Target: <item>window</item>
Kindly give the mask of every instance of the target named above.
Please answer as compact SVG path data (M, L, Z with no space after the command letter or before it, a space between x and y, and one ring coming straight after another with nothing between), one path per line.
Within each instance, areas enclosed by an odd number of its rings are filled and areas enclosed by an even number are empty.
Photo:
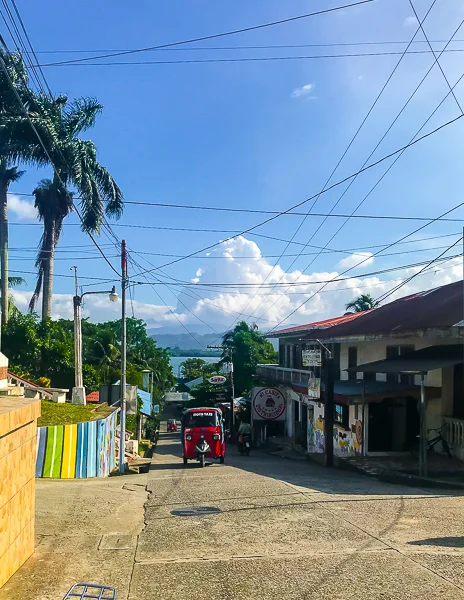
M299 351L298 353L299 347L295 345L292 345L292 368L298 368L298 357Z
M291 366L291 349L290 345L287 345L286 348L286 362L285 367L290 368Z
M201 427L214 427L218 426L218 415L216 411L205 411L201 412L189 412L185 415L183 424L184 428Z
M349 406L335 404L334 409L334 423L345 429L348 429L349 419Z
M350 369L356 367L358 364L357 347L349 347L348 350L348 368ZM357 373L353 371L348 371L348 380L356 380Z
M285 345L281 344L279 346L279 366L284 367L285 367Z

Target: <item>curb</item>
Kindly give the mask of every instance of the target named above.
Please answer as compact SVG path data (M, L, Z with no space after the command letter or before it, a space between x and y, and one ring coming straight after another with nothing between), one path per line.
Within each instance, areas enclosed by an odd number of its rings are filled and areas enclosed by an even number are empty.
M464 483L441 480L424 477L393 471L385 470L379 474L378 478L380 481L392 483L409 485L414 487L429 488L464 490Z

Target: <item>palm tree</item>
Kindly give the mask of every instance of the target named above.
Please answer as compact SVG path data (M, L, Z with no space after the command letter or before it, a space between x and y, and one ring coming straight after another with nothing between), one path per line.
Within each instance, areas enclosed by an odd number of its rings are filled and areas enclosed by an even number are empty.
M11 117L20 113L20 106L15 92L23 96L24 84L27 80L27 71L23 59L19 53L10 54L0 48L0 190L0 268L1 320L2 326L6 324L9 316L8 271L8 205L7 201L9 186L21 178L24 172L11 165L19 159L28 162L34 162L30 149L30 132L7 132L8 121Z
M123 200L121 191L110 174L97 160L96 148L93 142L80 139L79 134L93 126L97 115L103 108L94 98L80 98L68 104L68 98L62 95L52 99L42 96L37 96L33 111L32 119L38 118L41 129L46 129L47 138L45 142L47 153L37 153L46 161L49 155L54 171L53 179L42 180L34 191L35 203L40 219L43 223L43 233L36 264L39 269L37 283L29 307L33 311L42 290L42 320L51 315L52 291L55 247L58 243L64 220L74 208L72 194L67 187L72 185L76 188L81 209L82 229L88 232L98 232L105 215L120 217L123 209Z
M380 302L374 300L374 298L369 294L363 294L358 297L352 301L346 304L345 309L347 310L346 315L356 313L362 312L373 309L379 306Z

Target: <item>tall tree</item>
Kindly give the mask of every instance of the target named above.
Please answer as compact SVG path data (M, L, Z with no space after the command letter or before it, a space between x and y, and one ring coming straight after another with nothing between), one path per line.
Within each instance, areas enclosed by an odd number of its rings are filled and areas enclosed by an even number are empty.
M20 53L8 53L0 48L0 271L1 319L2 325L6 324L9 314L8 305L9 301L8 286L8 204L7 200L9 187L21 177L23 173L15 163L20 159L27 162L34 162L33 149L30 145L31 138L30 132L20 131L14 127L10 130L9 124L21 111L21 106L16 94L21 98L21 102L27 103L27 98L24 91L28 79L25 65Z
M362 312L378 307L380 304L380 302L374 300L374 298L369 294L363 294L358 297L352 301L348 303L345 307L347 311L345 314L350 314Z
M256 373L256 368L258 364L263 364L276 362L277 358L277 354L273 346L259 331L256 325L249 326L245 321L241 321L235 326L233 330L227 332L223 338L223 344L224 348L221 360L223 362L229 362L231 355L233 360L235 391L237 395L248 392L251 388L253 384L253 377Z
M59 96L53 99L43 96L38 96L34 108L42 125L45 118L48 131L43 159L51 159L54 175L52 180L42 180L34 191L36 208L43 223L43 233L41 245L37 259L37 265L39 270L36 288L30 302L30 311L34 310L39 294L42 289L42 316L44 320L51 315L54 256L55 249L59 239L64 220L73 209L72 195L66 186L73 186L77 190L80 203L83 231L98 233L105 215L120 217L123 209L123 199L121 191L112 176L97 160L96 148L93 142L81 139L79 135L93 126L97 116L102 110L102 105L92 98L79 98L69 103L67 96Z

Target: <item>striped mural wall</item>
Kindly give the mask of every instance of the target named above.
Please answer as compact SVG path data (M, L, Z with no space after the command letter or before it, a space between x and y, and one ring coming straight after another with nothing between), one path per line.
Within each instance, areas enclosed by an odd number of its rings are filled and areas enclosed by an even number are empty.
M70 478L106 477L115 468L115 438L118 410L104 419L75 424L43 427L37 429L36 477L51 478Z

